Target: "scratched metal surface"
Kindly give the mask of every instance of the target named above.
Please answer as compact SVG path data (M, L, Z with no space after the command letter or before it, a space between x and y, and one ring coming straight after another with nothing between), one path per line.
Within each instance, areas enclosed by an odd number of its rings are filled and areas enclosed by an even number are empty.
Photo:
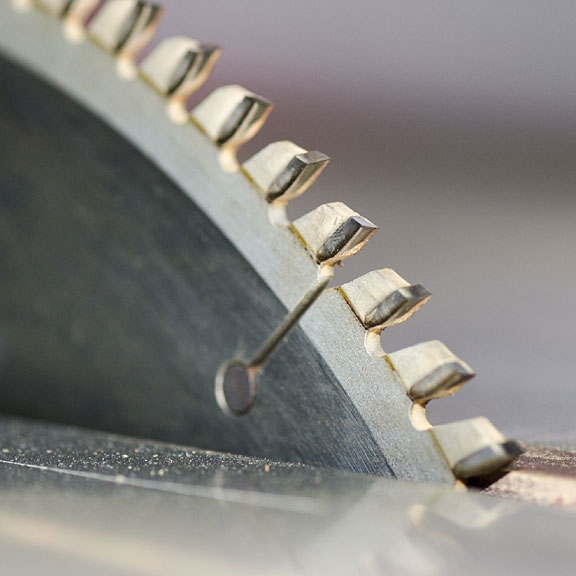
M229 455L63 427L4 418L0 420L0 569L7 574L81 574L319 574L372 576L376 574L409 575L543 574L553 566L555 575L572 574L575 558L576 516L513 503L443 487L391 481L321 469Z

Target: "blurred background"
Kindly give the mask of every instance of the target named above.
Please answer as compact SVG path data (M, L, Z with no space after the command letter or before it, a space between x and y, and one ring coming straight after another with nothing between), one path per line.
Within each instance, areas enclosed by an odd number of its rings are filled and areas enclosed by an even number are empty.
M348 261L337 277L342 282L379 267L392 267L408 280L421 283L434 293L434 299L406 324L387 331L383 337L387 352L427 339L441 339L476 370L479 376L453 398L430 404L429 414L434 423L483 414L491 418L504 432L522 439L576 444L575 404L576 310L571 297L576 283L576 33L576 4L569 1L544 2L529 0L466 2L454 0L359 0L223 1L163 0L168 7L159 37L180 33L224 46L224 54L202 96L221 84L239 83L271 99L277 106L263 132L241 153L244 159L272 140L286 139L329 154L334 161L317 184L290 211L294 217L328 201L342 200L382 227L362 254Z

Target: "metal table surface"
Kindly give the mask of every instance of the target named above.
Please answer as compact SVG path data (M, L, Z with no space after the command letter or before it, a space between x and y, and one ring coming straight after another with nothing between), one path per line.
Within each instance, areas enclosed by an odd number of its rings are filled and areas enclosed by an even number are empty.
M576 516L442 486L415 484L229 455L4 417L0 422L1 453L0 474L0 569L7 574L131 574L360 574L540 574L551 569L554 574L572 574L576 552Z

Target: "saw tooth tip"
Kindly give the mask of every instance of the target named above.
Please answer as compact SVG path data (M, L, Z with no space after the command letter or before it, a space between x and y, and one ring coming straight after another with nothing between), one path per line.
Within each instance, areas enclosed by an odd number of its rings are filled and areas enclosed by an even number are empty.
M512 462L516 457L522 453L522 449L516 441L505 438L493 425L487 418L474 418L467 420L436 426L432 429L433 433L456 477L464 481L470 481L477 478L494 474Z
M99 0L36 0L36 5L48 13L58 18L62 21L63 31L66 38L73 43L79 43L85 39L86 35L86 21L99 4Z
M221 148L221 160L223 168L228 171L234 171L238 169L236 154L240 146L255 136L264 124L272 109L272 103L266 99L253 93L238 85L231 85L217 88L193 110L191 115L196 124Z
M366 244L378 228L372 222L358 214L341 202L337 202L322 205L292 223L293 228L313 255L319 264L334 264L354 255Z
M211 44L204 44L190 38L182 36L178 36L164 39L143 61L140 66L140 71L147 81L151 84L162 94L168 98L169 103L168 107L170 118L177 123L184 123L188 121L188 112L186 108L187 99L205 83L222 52L221 47Z
M317 151L309 151L289 141L278 141L270 144L258 152L243 164L243 170L258 188L268 203L279 205L285 205L293 199L303 194L317 179L330 161L329 156Z
M435 398L440 398L453 394L469 380L476 375L469 365L459 358L440 341L427 341L392 353L388 357L394 368L405 384L408 394L413 401L424 403Z
M72 3L68 0L36 0L31 3L39 8L50 14L59 18L63 17L68 8L68 5Z
M90 23L88 28L91 37L95 42L114 55L117 60L117 68L120 75L127 79L134 79L137 74L136 58L139 53L152 38L164 8L156 4L140 0L108 0L99 10Z
M419 284L411 284L391 269L386 268L369 273L343 285L340 289L351 307L365 328L373 332L380 332L386 328L406 321L410 317L431 298L431 293Z

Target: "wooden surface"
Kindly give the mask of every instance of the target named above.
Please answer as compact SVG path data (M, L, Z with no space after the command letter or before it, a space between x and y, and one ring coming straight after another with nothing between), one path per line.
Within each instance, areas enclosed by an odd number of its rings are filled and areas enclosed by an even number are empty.
M527 446L524 454L520 456L512 466L509 473L486 489L486 493L506 498L525 501L547 506L560 507L576 511L576 451L567 451L544 447Z

